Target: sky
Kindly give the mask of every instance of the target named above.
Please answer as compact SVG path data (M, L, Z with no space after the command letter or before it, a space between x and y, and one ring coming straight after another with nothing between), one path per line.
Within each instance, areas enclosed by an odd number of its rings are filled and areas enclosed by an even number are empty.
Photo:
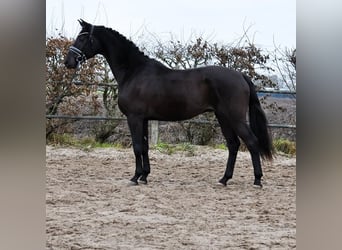
M200 35L211 41L221 43L232 43L241 37L246 29L249 29L248 36L257 45L267 48L271 48L275 45L283 47L296 48L296 0L168 0L164 1L158 0L127 0L123 1L111 0L46 0L46 36L56 36L59 32L70 38L76 37L80 30L80 26L77 21L79 18L96 25L102 25L113 28L134 41L146 36L154 36L161 40L166 40L172 37L185 42L192 37Z

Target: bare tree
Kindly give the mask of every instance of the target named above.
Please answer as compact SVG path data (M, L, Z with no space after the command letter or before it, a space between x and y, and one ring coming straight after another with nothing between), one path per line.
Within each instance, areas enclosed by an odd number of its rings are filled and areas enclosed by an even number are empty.
M272 53L274 65L274 67L276 71L280 76L282 80L282 81L286 88L292 91L296 91L296 49L294 48L288 49L290 48L284 48L284 49L280 47L275 45L275 49L273 53Z

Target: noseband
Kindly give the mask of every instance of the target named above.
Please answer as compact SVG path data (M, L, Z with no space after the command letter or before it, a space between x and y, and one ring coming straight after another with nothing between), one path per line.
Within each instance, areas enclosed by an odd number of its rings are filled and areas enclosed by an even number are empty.
M78 69L79 65L85 61L86 61L87 58L85 54L79 49L74 46L70 46L69 51L73 52L77 56L75 60L76 60ZM92 36L94 28L93 24L91 27L91 31L89 32L83 32L78 35L77 38L82 35L86 35L89 34L89 39L91 43L92 41Z
M80 50L77 48L73 46L70 46L69 50L75 54L77 55L76 59L75 59L78 64L79 64L83 63L86 59L86 57L84 53Z

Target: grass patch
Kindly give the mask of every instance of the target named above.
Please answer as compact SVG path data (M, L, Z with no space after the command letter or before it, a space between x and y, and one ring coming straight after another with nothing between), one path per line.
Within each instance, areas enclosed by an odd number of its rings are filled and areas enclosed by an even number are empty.
M69 134L53 134L46 143L57 146L71 146L83 149L98 148L114 148L121 149L125 147L120 143L101 143L92 138L86 138L78 139L73 136Z
M214 147L212 148L216 149L227 150L227 146L224 144L216 144L212 146Z
M278 152L282 152L289 155L295 155L296 153L296 143L288 140L286 139L275 139L273 142L274 149Z
M169 144L158 141L158 143L152 147L154 149L162 153L169 154L169 155L173 153L174 151L171 145Z
M195 154L195 149L194 145L193 145L189 143L184 143L176 145L175 150L178 151L186 152L187 154L187 156L194 156Z
M57 145L74 146L76 143L77 145L77 140L72 136L68 134L52 134L47 141L47 144Z
M152 147L152 149L154 149L162 153L170 155L176 152L183 152L187 153L188 156L194 156L195 154L195 147L189 143L175 144L170 144L162 142L158 142L157 144Z

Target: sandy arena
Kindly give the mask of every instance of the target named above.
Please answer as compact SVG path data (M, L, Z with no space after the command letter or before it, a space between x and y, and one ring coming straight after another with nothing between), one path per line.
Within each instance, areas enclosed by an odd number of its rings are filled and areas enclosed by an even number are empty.
M169 155L154 150L150 150L151 172L148 185L130 186L129 181L135 170L133 150L107 148L83 150L74 148L66 148L46 146L46 224L47 242L46 249L66 250L84 249L234 249L296 249L296 159L285 156L277 155L272 163L263 162L263 189L253 187L254 176L249 153L239 151L233 179L229 181L227 187L219 186L217 182L224 172L228 154L227 151L208 147L195 147L194 154L179 152Z

